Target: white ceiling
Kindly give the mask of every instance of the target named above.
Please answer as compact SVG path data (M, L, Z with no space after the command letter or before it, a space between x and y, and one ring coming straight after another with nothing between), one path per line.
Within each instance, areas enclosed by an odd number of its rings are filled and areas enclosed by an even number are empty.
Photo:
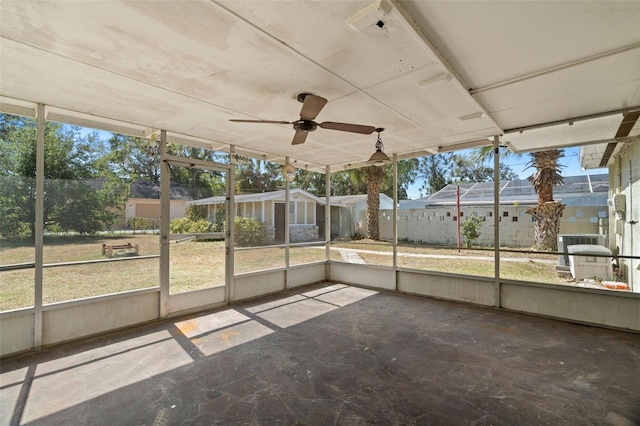
M310 134L305 145L290 145L294 130L288 125L232 123L229 118L297 121L301 105L295 98L299 92L310 92L329 99L316 121L337 121L384 127L385 152L403 158L488 143L502 133L515 150L523 151L613 139L625 110L640 108L640 1L399 1L99 1L3 1L0 10L0 108L5 112L33 115L36 102L47 105L47 119L143 136L164 128L173 140L194 145L226 150L231 143L238 151L282 163L288 156L296 166L322 171L327 164L334 170L362 165L373 151L376 136L320 129ZM554 123L539 138L531 128ZM565 120L577 120L585 125L558 124ZM484 113L484 118L459 119Z

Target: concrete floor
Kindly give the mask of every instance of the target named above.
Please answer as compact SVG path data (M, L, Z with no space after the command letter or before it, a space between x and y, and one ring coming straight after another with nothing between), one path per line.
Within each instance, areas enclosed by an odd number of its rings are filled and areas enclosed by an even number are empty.
M635 425L640 424L640 335L589 327L483 308L337 284L310 287L200 315L178 318L5 360L0 367L0 424L71 425L278 424L319 425L341 424L518 425Z

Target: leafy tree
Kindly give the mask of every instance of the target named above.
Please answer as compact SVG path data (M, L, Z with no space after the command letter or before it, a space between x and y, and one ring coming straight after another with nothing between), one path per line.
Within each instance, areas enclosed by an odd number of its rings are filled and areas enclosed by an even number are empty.
M195 167L189 167L170 165L171 180L185 187L193 199L198 199L226 193L225 184L222 173L212 170L208 170ZM228 162L228 155L217 153L213 151L205 149L169 143L167 147L167 153L174 156L201 160L211 162Z
M291 186L295 188L299 188L319 197L324 197L326 194L326 181L325 174L301 169L296 169L296 177Z
M480 162L475 161L472 157L459 154L453 154L451 158L452 162L452 167L449 178L452 183L465 183L492 182L494 179L494 172L493 167L489 167ZM519 177L508 165L501 163L499 167L499 178L503 181L513 180Z
M451 167L452 161L452 154L449 153L445 154L438 154L424 157L419 160L418 173L423 180L423 184L420 189L420 194L433 194L451 183L451 180L448 176L448 172Z
M155 182L159 182L160 178L160 160L159 156L150 154L148 140L131 136L118 134L113 134L108 143L109 147L108 151L99 162L102 169L107 170L120 178L129 182L141 180L149 180Z
M450 184L467 183L488 182L493 181L493 167L488 167L484 165L484 159L479 160L475 153L468 154L456 153L446 153L423 157L420 161L419 172L420 177L424 179L424 183L420 189L421 193L432 194L442 189ZM511 180L517 178L517 174L507 164L501 164L499 170L500 180Z
M129 182L144 180L155 182L160 182L160 155L152 149L148 139L118 134L114 134L108 141L109 151L101 158L99 163L102 169L114 174L120 178ZM179 184L186 189L194 199L204 198L225 192L225 185L221 173L211 170L206 170L194 167L187 167L176 165L170 165L171 181ZM222 160L219 154L209 150L169 143L167 143L167 153L174 156L215 162Z
M236 192L240 194L249 193L256 193L273 191L284 185L284 181L280 174L281 166L277 164L254 159L250 159L246 165L240 165L236 166L236 175L235 186Z
M114 224L119 216L128 189L119 184L114 176L101 173L98 160L103 151L102 143L93 135L83 136L78 128L51 122L45 124L45 165L44 222L46 230L71 231L86 233L108 228ZM32 237L35 232L35 183L36 161L36 120L2 115L0 134L1 156L0 216L10 218L9 225L4 224L2 237L16 236L28 229Z

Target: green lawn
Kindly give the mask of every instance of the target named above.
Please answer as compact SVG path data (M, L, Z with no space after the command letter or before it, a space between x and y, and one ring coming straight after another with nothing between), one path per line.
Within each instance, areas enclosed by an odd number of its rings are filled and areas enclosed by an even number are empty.
M43 299L45 304L157 286L159 281L159 258L130 257L122 261L51 267L46 267L43 272ZM224 244L220 241L189 241L170 243L170 290L172 294L224 284ZM491 250L465 250L459 253L457 249L401 245L398 249L398 267L493 277L494 269ZM77 237L49 237L44 240L44 264L107 259L102 253L102 244L139 244L139 256L159 256L159 235L132 234L121 236ZM504 253L504 258L519 256L529 259L525 262L501 262L501 276L506 278L547 283L567 283L556 277L554 264L539 261L556 259L555 255L531 253ZM34 298L34 268L0 272L0 311L32 306ZM285 250L279 246L235 250L235 274L285 267ZM342 260L339 248L356 250L367 264L392 266L392 245L363 241L332 244L331 260ZM34 249L31 243L0 241L0 265L34 262ZM325 260L324 245L310 247L290 247L290 266ZM439 258L402 256L403 254L448 256L446 259ZM489 260L472 260L471 256L489 257Z

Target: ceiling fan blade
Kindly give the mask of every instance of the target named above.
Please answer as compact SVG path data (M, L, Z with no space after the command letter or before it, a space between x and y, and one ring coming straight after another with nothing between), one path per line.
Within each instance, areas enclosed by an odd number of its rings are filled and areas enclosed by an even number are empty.
M305 142L308 134L308 132L298 130L295 134L292 143L292 145L296 145L301 144Z
M304 100L303 105L301 109L300 116L302 119L309 120L314 120L319 113L325 105L327 103L327 99L315 95L309 94L304 94Z
M232 122L253 123L259 123L280 124L292 124L292 122L285 121L281 121L261 120L255 120L235 119L230 119L228 120Z
M318 126L325 129L329 129L350 132L364 134L370 134L374 132L376 127L370 126L354 124L347 123L331 122L324 122L322 123L318 123Z

